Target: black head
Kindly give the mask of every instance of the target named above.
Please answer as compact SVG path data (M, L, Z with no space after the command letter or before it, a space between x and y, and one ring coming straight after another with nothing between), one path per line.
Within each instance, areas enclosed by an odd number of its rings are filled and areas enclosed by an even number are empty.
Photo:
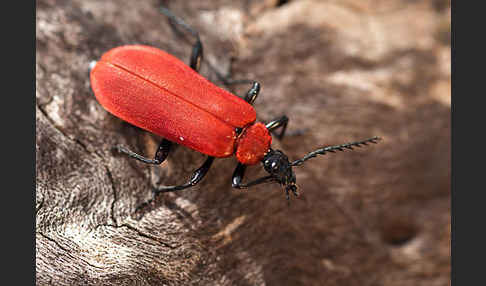
M296 177L292 169L292 166L287 157L282 151L270 149L264 157L262 161L264 168L273 178L277 182L284 186L287 198L289 200L289 190L296 196L298 196L297 188L296 183Z

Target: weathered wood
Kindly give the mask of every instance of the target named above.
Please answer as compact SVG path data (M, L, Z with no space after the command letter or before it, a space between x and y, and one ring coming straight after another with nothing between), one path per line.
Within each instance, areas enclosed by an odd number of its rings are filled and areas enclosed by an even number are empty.
M89 85L89 64L107 50L118 45L139 43L157 46L187 61L191 47L173 32L164 17L157 12L158 1L38 0L37 5L36 46L36 276L37 285L449 285L450 280L450 44L447 37L450 26L450 10L436 1L321 1L317 0L285 1L172 1L168 7L200 31L205 47L205 60L226 73L234 56L233 72L236 77L258 79L262 85L262 93L255 103L260 120L268 120L285 113L290 117L288 132L305 129L308 133L274 142L294 160L323 145L337 144L376 135L385 138L380 144L355 151L320 156L295 169L302 196L288 206L283 193L277 185L265 185L247 191L231 189L231 172L237 162L233 158L218 160L202 183L192 190L165 194L139 217L133 214L135 207L150 197L150 183L171 184L183 182L205 157L180 146L162 166L147 166L111 152L111 146L121 144L151 156L160 140L109 115L96 101ZM205 64L201 72L217 83L215 76ZM261 175L258 166L249 170L249 176ZM240 85L234 90L241 94L249 87Z

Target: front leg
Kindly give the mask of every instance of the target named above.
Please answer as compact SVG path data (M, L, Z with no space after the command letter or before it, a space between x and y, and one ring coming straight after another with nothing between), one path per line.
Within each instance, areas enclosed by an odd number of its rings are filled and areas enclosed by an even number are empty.
M252 181L248 183L244 184L242 182L246 168L246 165L239 163L238 163L237 167L236 167L232 177L232 187L235 188L240 189L244 189L257 185L264 183L273 182L277 182L275 178L271 175L268 175Z
M268 175L254 180L248 183L244 184L242 182L246 168L246 165L239 163L238 164L233 174L232 179L232 187L239 189L244 189L264 183L279 183L279 180L272 175ZM290 200L289 191L291 191L298 198L299 194L295 185L287 185L284 190L288 204L290 204Z

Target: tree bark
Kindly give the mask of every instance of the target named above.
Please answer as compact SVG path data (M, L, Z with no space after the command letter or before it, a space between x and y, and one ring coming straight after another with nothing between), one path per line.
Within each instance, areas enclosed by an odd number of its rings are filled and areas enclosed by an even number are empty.
M164 16L158 13L158 1L38 0L36 17L36 280L38 285L450 285L450 10L446 1L380 1L364 0L326 1L240 1L218 0L164 2L170 9L201 33L205 55L201 73L222 87L210 66L223 73L231 71L234 77L259 80L263 88L254 105L260 121L267 121L286 113L290 117L288 136L281 141L274 139L273 147L283 150L292 160L320 147L357 140L377 135L384 139L378 145L316 157L295 170L301 197L291 198L289 206L279 185L269 184L246 190L231 189L231 175L236 163L235 158L217 159L205 179L193 189L160 195L154 204L137 213L134 208L151 197L151 185L183 184L206 157L180 145L161 166L149 166L111 151L112 146L120 144L151 157L161 139L121 121L104 110L96 100L90 88L89 65L110 48L135 43L156 46L188 62L191 44L173 31ZM263 174L262 166L250 167L246 177L253 178ZM225 87L241 96L250 86Z

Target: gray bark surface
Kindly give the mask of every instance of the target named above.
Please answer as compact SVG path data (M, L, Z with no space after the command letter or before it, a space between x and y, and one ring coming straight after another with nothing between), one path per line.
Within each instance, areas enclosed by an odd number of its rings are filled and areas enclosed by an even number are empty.
M148 166L112 152L110 147L119 144L152 157L161 138L125 123L106 112L96 100L90 88L89 64L111 48L126 44L145 44L158 47L188 62L191 46L174 33L163 16L157 12L158 1L38 0L36 15L36 283L42 285L450 285L450 240L451 236L450 199L450 10L446 1L351 0L337 1L304 0L300 1L231 1L227 0L171 1L168 7L200 32L205 52L202 74L222 87L207 63L224 73L231 70L235 78L257 79L262 85L262 91L255 103L259 121L267 121L286 113L290 119L288 131L308 130L304 134L274 141L273 146L284 151L291 159L297 159L317 148L379 135L385 139L377 145L315 158L295 169L301 197L292 198L289 207L278 185L263 185L247 190L231 189L231 175L237 161L233 158L217 159L206 178L193 189L163 195L139 216L134 214L135 207L150 198L150 184L170 185L184 183L206 157L180 145L161 166ZM263 175L262 167L249 168L247 179ZM244 85L231 88L241 96L249 87Z

